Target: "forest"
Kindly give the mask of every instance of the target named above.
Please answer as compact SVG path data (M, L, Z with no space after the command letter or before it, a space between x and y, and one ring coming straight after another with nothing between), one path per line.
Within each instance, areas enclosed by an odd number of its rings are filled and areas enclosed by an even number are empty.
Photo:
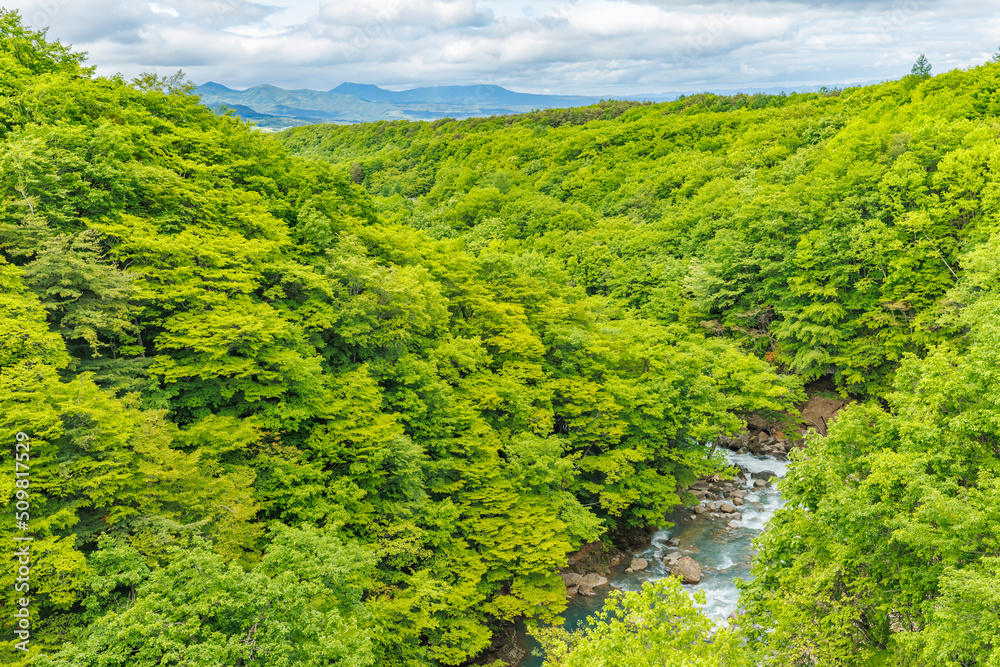
M588 107L479 119L300 127L275 137L202 105L183 76L97 77L82 55L23 25L17 13L0 10L0 428L5 442L0 473L2 560L16 565L22 536L31 536L30 591L20 590L16 566L0 568L2 664L63 666L236 665L438 666L479 663L499 629L521 619L537 634L552 665L686 665L1000 665L1000 513L993 499L1000 488L1000 143L1000 64L798 96L693 96L662 105L609 101ZM688 484L727 467L711 441L741 431L750 416L788 410L804 398L803 385L824 377L857 402L796 455L782 489L789 501L758 541L753 581L743 583L739 622L718 631L675 580L609 600L602 622L571 636L552 625L566 608L562 569L568 554L595 540L610 545L630 530L663 525L665 512L692 501ZM30 595L30 644L18 646L16 609ZM30 519L14 511L26 497Z

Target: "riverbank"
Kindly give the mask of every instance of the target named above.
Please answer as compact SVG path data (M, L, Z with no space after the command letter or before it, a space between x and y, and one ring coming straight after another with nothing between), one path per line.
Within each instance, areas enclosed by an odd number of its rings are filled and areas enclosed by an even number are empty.
M604 601L613 590L638 591L644 582L657 580L672 574L682 574L689 590L701 589L706 592L705 614L724 623L737 609L738 593L734 581L738 578L749 579L753 555L752 542L783 502L778 488L768 480L784 477L789 452L805 446L805 436L811 429L825 435L830 423L848 402L836 396L825 382L808 385L807 401L798 406L794 414L782 413L766 417L752 415L743 431L731 437L721 436L715 443L739 471L732 480L713 474L679 490L679 496L697 499L697 504L680 504L663 518L668 528L651 527L612 534L612 549L601 542L590 543L571 555L562 573L567 589L567 608L563 615L567 629L575 629L603 606ZM505 629L484 665L497 658L514 667L539 667L545 659L531 653L540 647L528 636L523 621Z

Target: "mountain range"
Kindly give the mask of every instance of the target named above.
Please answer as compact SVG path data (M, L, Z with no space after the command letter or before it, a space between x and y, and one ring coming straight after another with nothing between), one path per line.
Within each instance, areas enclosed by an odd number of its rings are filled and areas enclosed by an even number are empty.
M256 86L243 90L235 90L214 82L209 82L196 87L195 91L205 104L217 110L229 108L245 119L255 121L262 128L275 128L306 124L370 122L380 120L434 120L445 117L460 118L522 113L537 109L585 106L600 101L601 97L544 95L515 92L495 85L444 86L424 87L401 91L390 91L371 84L344 83L328 91L289 90L266 84Z
M258 85L244 90L235 90L215 82L208 82L194 88L204 103L222 114L228 108L245 120L254 121L261 129L276 130L299 125L330 123L344 124L385 120L434 120L447 117L459 119L477 116L489 116L524 113L541 109L587 106L612 97L656 102L671 101L694 91L625 96L598 96L550 95L515 92L496 85L431 86L399 91L387 90L371 84L343 83L328 91L304 89L290 90L267 84ZM715 90L716 94L753 93L776 94L793 91L785 88L751 88L739 90ZM820 90L819 86L795 89L801 92Z

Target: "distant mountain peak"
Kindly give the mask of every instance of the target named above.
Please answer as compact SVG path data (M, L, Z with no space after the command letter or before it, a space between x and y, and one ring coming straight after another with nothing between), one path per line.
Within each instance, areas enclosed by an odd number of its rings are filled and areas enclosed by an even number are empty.
M328 91L330 93L342 94L346 91L351 91L362 90L371 91L392 92L373 84L366 84L350 82L345 82Z
M383 89L373 84L363 84L348 82L344 82L335 88L328 91L329 94L342 95L350 95L366 101L380 102L391 101L397 98L398 93Z
M215 82L210 81L198 86L199 89L210 92L225 93L231 93L238 92L226 86Z

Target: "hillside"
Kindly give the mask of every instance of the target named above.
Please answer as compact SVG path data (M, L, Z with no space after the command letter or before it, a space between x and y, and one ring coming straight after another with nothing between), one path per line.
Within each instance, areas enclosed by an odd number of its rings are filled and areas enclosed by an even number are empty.
M886 388L901 357L952 335L938 324L947 293L957 282L964 254L989 238L996 224L989 173L995 68L985 67L973 72L954 72L927 80L912 78L871 87L793 96L696 96L673 103L630 108L628 103L488 119L426 123L388 122L349 128L308 127L287 132L282 140L295 154L326 159L364 184L386 216L439 238L461 240L470 251L492 245L519 253L534 251L556 259L589 294L609 296L647 316L667 322L682 320L740 341L809 380L831 372L843 391L877 395Z
M863 400L841 412L828 437L812 436L782 484L790 502L763 534L739 625L717 636L678 584L623 597L628 614L581 637L552 636L550 665L615 665L623 652L653 661L669 653L700 665L881 664L991 665L997 661L995 585L1000 527L994 503L1000 477L1000 248L996 216L999 65L848 90L794 96L698 96L660 105L620 102L477 119L301 127L275 137L210 110L179 77L98 78L83 57L23 26L18 14L0 10L0 430L8 443L0 480L5 627L0 662L11 665L103 666L185 665L427 666L481 663L495 638L517 620L541 632L567 607L560 569L584 543L596 550L663 521L699 476L733 474L711 441L740 431L751 417L788 410L803 399L802 383L820 378Z
M0 13L0 156L2 309L0 313L0 426L8 443L21 442L29 476L8 457L2 472L5 534L31 537L31 589L15 590L16 569L0 570L5 608L28 599L30 645L5 637L3 664L26 664L16 644L31 649L31 664L123 665L458 665L489 648L495 629L516 619L549 620L566 606L560 566L582 543L661 519L689 482L724 466L701 445L719 432L736 432L749 411L784 408L797 398L799 383L727 341L685 324L655 322L575 283L560 261L535 254L468 251L457 240L439 239L380 214L369 194L329 164L293 157L279 143L231 117L214 115L178 78L96 79L78 56L21 26L15 13ZM20 542L3 541L4 559L13 563Z
M744 585L740 638L716 636L717 651L704 664L987 665L998 657L995 582L1000 530L993 503L1000 466L1000 330L998 205L1000 64L930 77L913 76L875 86L792 96L694 96L668 104L633 106L623 103L488 119L294 129L280 138L295 154L324 159L366 187L384 218L456 244L472 255L554 264L591 298L607 298L631 316L733 342L804 380L832 378L841 391L869 401L844 411L827 438L813 437L781 488L788 501L759 541L753 582ZM603 617L609 621L570 639L543 635L553 665L617 665L622 653L656 658L702 644L709 627L667 587L654 596L624 599ZM663 627L635 627L633 613L688 619L693 640L670 636Z

